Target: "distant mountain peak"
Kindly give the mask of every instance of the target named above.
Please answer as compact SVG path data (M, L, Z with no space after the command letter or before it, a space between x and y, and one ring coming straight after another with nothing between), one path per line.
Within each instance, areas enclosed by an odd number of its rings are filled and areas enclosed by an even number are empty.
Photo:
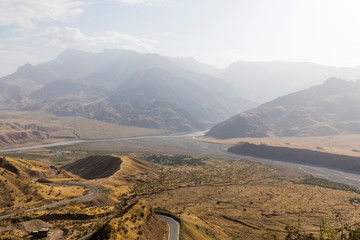
M28 63L27 63L22 66L18 67L17 71L22 72L28 71L33 69L34 67L32 64Z
M344 83L348 83L353 81L347 81L343 79L339 78L331 77L333 78L329 78L324 81L323 85L340 85L338 84L343 85Z

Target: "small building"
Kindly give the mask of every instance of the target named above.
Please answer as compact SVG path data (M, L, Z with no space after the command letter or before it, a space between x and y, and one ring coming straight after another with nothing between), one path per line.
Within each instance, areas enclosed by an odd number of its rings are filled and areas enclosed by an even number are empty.
M44 238L48 236L49 228L41 228L41 229L37 231L34 231L30 234L35 238Z

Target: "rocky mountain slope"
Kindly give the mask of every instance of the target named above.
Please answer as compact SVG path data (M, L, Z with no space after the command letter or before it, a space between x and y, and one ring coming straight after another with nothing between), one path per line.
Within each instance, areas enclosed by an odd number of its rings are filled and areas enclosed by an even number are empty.
M282 137L301 136L324 136L342 134L360 134L360 81L353 82L332 78L325 81L324 84L315 86L308 89L284 96L262 105L256 108L237 115L213 127L207 134L207 136L218 138L255 137L278 136Z
M223 116L232 111L226 106L221 103L221 96L216 96L211 94L198 85L187 80L179 78L161 69L157 68L139 72L123 84L108 97L102 101L86 105L74 110L87 117L119 124L159 129L167 129L175 131L188 131L192 129L202 129L207 123L219 121Z
M154 54L144 54L123 50L107 50L100 53L90 53L71 50L67 50L58 57L52 61L34 66L28 64L20 68L13 74L0 79L0 84L5 86L0 92L0 109L8 109L26 111L45 110L60 116L80 116L120 124L176 131L188 131L196 129L203 129L238 112L254 106L252 102L240 98L230 86L218 78L188 70L185 66L191 65L192 61L186 63ZM197 70L201 64L192 68Z

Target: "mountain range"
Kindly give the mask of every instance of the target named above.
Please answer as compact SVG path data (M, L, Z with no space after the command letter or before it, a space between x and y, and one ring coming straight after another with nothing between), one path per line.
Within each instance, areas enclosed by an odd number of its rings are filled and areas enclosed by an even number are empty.
M53 113L58 116L80 116L118 124L176 131L189 131L206 128L239 112L254 106L253 102L242 99L232 88L221 79L184 68L184 63L175 64L181 60L177 60L154 54L143 54L126 50L106 50L100 53L91 53L72 50L66 50L54 60L34 66L29 64L22 66L14 73L0 79L0 106L2 110L11 110L30 111L43 110ZM195 68L199 70L200 62Z
M26 64L10 75L0 78L0 110L37 111L46 111L59 116L79 116L117 124L175 131L191 131L210 127L236 114L240 114L210 130L209 135L224 138L231 136L264 136L275 135L279 136L324 135L353 132L354 122L332 119L333 115L316 110L325 102L331 101L334 96L326 95L310 96L312 106L301 101L307 101L306 97L294 102L291 96L297 96L298 93L288 95L264 104L253 110L243 113L241 112L258 106L255 102L245 99L250 99L262 102L318 83L329 77L338 77L350 80L360 79L360 68L342 68L326 66L310 63L278 62L248 62L240 61L222 69L198 62L191 58L172 58L155 54L143 54L127 50L105 50L99 53L93 53L74 50L66 50L53 60L36 65ZM235 130L241 128L242 133L230 129L221 134L217 129L228 124L235 124ZM284 104L281 99L294 103L296 105ZM330 85L328 80L323 86ZM292 112L293 117L286 117ZM309 118L308 111L312 112ZM345 97L346 93L340 93ZM301 126L305 129L299 130Z
M212 137L224 139L228 138L245 137L259 137L276 136L281 137L304 136L324 136L342 134L360 134L360 80L356 81L347 81L335 78L330 78L321 85L314 86L310 88L277 98L256 108L239 114L229 119L214 126L206 135Z

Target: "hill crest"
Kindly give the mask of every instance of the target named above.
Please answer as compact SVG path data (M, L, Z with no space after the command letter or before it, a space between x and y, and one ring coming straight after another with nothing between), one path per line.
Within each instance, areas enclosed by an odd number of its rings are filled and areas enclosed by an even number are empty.
M280 137L305 136L327 136L341 134L356 134L360 133L360 81L355 82L332 78L325 81L324 84L315 86L305 90L297 92L275 99L256 108L237 115L225 121L214 126L206 135L211 137L220 138L253 137L279 136Z

